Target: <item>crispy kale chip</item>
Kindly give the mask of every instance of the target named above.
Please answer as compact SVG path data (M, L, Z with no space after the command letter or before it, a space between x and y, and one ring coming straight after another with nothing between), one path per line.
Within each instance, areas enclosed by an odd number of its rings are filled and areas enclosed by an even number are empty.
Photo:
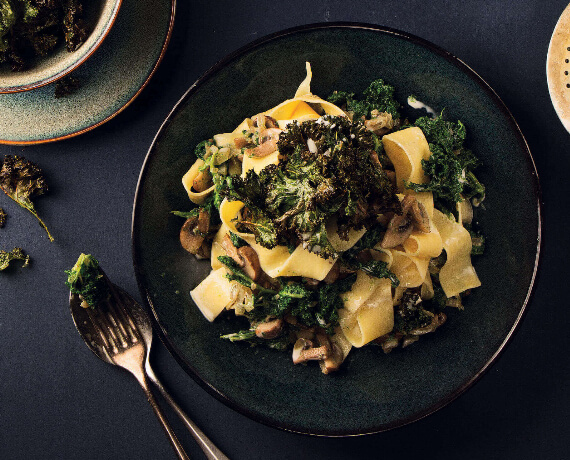
M0 228L4 227L5 223L6 223L7 215L5 211L1 208L0 209Z
M456 204L464 199L471 199L480 203L484 198L485 190L472 171L481 164L472 152L464 147L466 135L466 129L461 121L453 122L444 120L441 115L435 118L419 117L414 124L422 130L429 144L431 155L428 160L422 160L423 169L430 180L427 184L406 183L407 187L419 192L428 191L433 192L438 208L442 209L449 214L455 210Z
M32 202L32 198L43 194L49 190L42 171L38 166L22 157L6 155L0 172L0 188L11 198L22 207L32 213L38 220L47 233L51 242L53 239L46 225L38 215Z
M99 265L98 261L91 255L82 253L71 270L64 270L68 277L65 283L69 288L72 293L79 295L82 300L92 308L96 307L99 303L107 300L110 295L110 288L105 276Z
M21 260L24 262L22 266L23 267L29 266L30 257L24 253L23 249L19 248L15 248L11 251L7 252L3 250L0 250L0 271L5 270L9 265L11 261L16 260Z
M0 63L8 63L14 72L28 69L36 56L44 56L55 50L59 43L64 42L69 52L77 50L85 41L89 35L89 28L83 18L83 4L78 0L0 0Z
M400 105L394 98L394 87L386 83L381 79L377 79L372 82L367 89L365 89L361 97L356 97L355 93L351 93L342 91L336 91L328 97L328 101L345 108L346 111L353 112L353 118L356 119L364 118L369 119L373 110L390 113L395 120L400 117L399 111Z
M326 225L331 216L336 216L339 235L346 239L349 228L359 229L370 225L378 213L399 210L399 203L394 190L379 162L374 160L375 143L374 136L361 122L354 122L342 117L325 116L319 119L302 123L292 123L287 131L281 133L278 143L281 159L278 165L269 165L258 174L252 170L248 171L245 177L235 176L226 178L224 186L220 187L220 194L231 200L238 200L245 203L246 208L238 225L238 230L254 233L258 243L268 248L278 245L300 244L325 258L338 255L327 238Z
M420 294L415 290L411 289L407 289L403 295L399 305L395 306L394 311L394 332L408 333L412 330L427 326L432 320L434 316L434 313L424 308L425 306L422 301Z

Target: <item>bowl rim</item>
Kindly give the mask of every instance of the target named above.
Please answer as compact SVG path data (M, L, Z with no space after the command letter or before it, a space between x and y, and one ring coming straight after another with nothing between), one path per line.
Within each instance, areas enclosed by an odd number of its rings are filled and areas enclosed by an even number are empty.
M113 10L99 37L95 40L91 46L81 57L65 68L54 74L23 85L3 86L0 85L0 94L18 93L19 92L29 91L52 83L62 78L75 70L91 57L96 50L101 46L112 29L122 4L122 0L114 0ZM73 52L74 53L78 53L81 47Z
M253 420L284 431L313 436L332 437L342 437L380 433L407 425L424 418L446 406L463 394L477 382L498 359L512 339L526 313L529 302L534 295L543 241L542 235L543 229L542 196L537 168L528 144L515 118L500 97L482 77L463 61L441 47L413 34L389 27L359 22L341 22L314 23L289 28L266 35L247 44L221 59L200 76L184 93L171 110L159 128L148 150L142 165L134 197L131 226L131 254L138 287L145 306L150 313L156 329L162 342L182 368L206 391L227 406ZM277 421L244 407L203 379L198 371L184 359L162 324L154 307L150 292L145 288L136 243L137 222L141 204L141 192L148 170L148 166L156 145L161 139L171 121L190 97L219 71L234 60L273 40L301 32L334 29L368 30L395 36L427 48L456 66L470 77L489 96L511 125L521 147L525 152L527 165L534 179L532 185L537 211L537 243L533 270L525 298L512 326L497 349L480 369L468 380L434 404L407 417L402 418L366 431L352 430L309 430Z

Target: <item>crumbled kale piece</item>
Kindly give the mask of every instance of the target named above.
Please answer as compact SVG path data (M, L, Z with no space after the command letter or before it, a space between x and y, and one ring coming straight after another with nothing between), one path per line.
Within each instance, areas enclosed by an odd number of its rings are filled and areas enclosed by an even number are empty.
M35 164L22 157L5 155L0 172L0 188L11 198L22 207L34 215L45 230L50 240L54 240L42 219L38 215L32 201L33 197L44 194L48 189L42 170Z
M258 243L270 248L276 245L300 244L325 258L337 256L336 252L328 240L325 226L330 217L336 216L340 238L346 238L350 228L358 229L371 225L377 213L400 210L400 205L392 185L379 163L375 162L371 155L375 147L374 135L359 121L353 122L343 117L325 116L317 120L289 124L289 129L280 135L278 143L279 152L282 157L278 165L268 165L259 174L250 169L245 177L235 176L227 178L219 193L229 199L243 201L247 209L237 230L253 233Z
M68 75L58 80L55 85L54 94L55 98L60 98L71 95L77 91L81 86L80 80L74 76Z
M415 290L411 289L407 289L403 295L399 305L395 306L394 311L394 332L408 333L415 329L427 326L432 321L434 314L428 310L425 309L419 293Z
M328 97L328 101L345 108L348 112L353 112L353 119L365 118L370 119L372 110L390 113L394 119L400 118L399 110L400 105L394 97L394 87L386 83L381 79L377 79L372 82L367 89L365 89L361 97L355 97L355 93L336 91Z
M0 228L4 227L5 223L6 223L7 215L5 211L1 208L0 209Z
M72 293L77 294L92 308L96 307L99 303L107 300L110 296L110 288L103 272L99 266L98 261L91 255L82 253L71 270L64 270L68 277L65 283L69 288Z
M11 252L7 252L3 250L0 250L0 271L5 270L9 266L11 261L16 260L22 260L23 262L22 268L29 265L30 257L24 253L23 249L19 248L14 248Z
M473 172L480 164L479 160L464 145L466 134L465 126L459 121L455 122L445 121L441 115L435 118L425 117L419 117L414 124L422 130L428 142L431 153L429 160L422 160L422 166L430 181L425 184L406 182L405 186L417 192L422 192L426 191L433 192L436 207L447 214L453 214L456 208L456 204L464 199L475 199L480 202L484 199L485 187L478 181Z
M89 34L89 28L83 19L83 4L78 0L0 0L0 63L9 64L14 71L24 70L30 66L36 56L44 56L52 52L62 41L69 52L77 50L85 41Z

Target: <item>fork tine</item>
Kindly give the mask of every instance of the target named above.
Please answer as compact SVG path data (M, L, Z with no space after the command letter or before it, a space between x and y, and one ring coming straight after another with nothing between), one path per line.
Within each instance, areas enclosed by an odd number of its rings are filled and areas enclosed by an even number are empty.
M109 309L113 312L115 321L123 334L125 334L125 337L129 337L131 342L135 343L141 339L140 333L129 311L125 306L129 299L111 283L111 289L112 295L115 301L114 302L108 301Z

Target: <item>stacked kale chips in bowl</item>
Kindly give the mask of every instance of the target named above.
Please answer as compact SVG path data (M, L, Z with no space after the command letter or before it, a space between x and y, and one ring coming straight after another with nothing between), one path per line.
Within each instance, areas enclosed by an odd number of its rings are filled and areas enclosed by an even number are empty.
M94 1L72 0L0 0L0 94L30 90L53 82L60 79L85 62L100 45L108 34L119 11L121 0L100 0Z

